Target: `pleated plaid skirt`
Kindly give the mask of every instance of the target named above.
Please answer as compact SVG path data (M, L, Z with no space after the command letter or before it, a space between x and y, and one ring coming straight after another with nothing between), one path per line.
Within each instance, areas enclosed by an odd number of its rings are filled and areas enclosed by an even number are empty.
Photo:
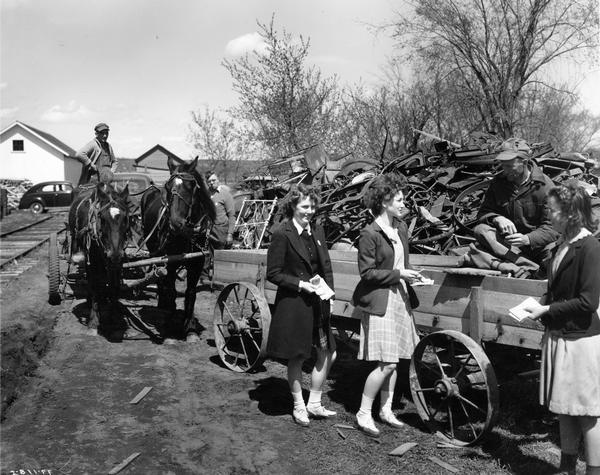
M360 345L357 359L395 363L402 359L410 359L419 340L410 306L407 291L401 283L390 290L385 316L373 315L361 311L361 326Z

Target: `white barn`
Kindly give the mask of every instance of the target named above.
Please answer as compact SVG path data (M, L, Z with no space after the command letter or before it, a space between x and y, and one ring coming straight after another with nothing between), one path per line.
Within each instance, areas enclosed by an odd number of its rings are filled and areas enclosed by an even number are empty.
M15 121L0 132L0 179L7 179L20 180L27 179L35 183L47 181L68 181L77 184L81 170L81 164L74 158L76 151L50 134L19 121Z

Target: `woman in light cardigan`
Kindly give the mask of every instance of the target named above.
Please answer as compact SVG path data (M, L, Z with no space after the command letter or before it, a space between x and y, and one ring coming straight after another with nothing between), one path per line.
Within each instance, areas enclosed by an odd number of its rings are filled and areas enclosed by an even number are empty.
M361 279L354 292L353 301L356 310L361 316L361 332L358 358L378 363L366 379L360 409L356 416L359 429L373 437L379 436L379 430L375 425L371 412L374 398L381 389L380 421L398 429L404 424L392 413L392 402L397 376L397 364L400 359L409 359L418 341L412 311L419 303L409 284L423 279L419 272L409 268L407 227L400 219L405 211L403 189L406 185L406 179L402 176L389 174L377 177L371 184L365 195L364 202L375 218L374 222L365 227L361 233L358 244L358 265Z

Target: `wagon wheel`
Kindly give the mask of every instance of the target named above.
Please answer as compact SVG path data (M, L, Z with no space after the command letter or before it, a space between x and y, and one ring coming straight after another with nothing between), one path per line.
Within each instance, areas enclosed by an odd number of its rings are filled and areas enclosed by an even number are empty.
M461 446L471 445L479 441L493 426L498 412L499 398L496 377L489 360L479 345L462 333L451 330L444 330L429 334L421 340L414 351L410 366L410 383L412 396L420 417L430 430L454 445Z
M482 203L489 184L489 180L485 180L468 187L458 194L453 204L452 213L457 225L461 230L472 234L472 226L476 225L477 214Z
M227 367L237 372L249 372L260 365L266 354L266 347L271 317L268 304L262 292L253 284L240 282L227 285L220 293L215 306L213 321L215 342L220 358Z
M54 232L50 234L49 241L49 264L48 281L49 285L48 294L48 303L51 305L59 305L61 301L61 297L59 292L60 278L60 267L58 251L57 233Z

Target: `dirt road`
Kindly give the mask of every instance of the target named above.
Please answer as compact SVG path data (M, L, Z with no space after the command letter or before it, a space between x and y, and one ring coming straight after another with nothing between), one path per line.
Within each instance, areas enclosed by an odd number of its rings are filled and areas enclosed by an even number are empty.
M395 404L407 426L401 431L383 427L379 442L351 429L340 433L333 427L334 422L353 425L353 416L359 405L362 385L370 367L356 361L352 352L339 347L339 357L323 391L326 406L339 412L335 421L313 421L308 429L293 425L290 414L291 402L285 378L285 367L279 362L267 361L263 370L254 374L237 374L221 366L212 338L212 305L217 295L203 290L198 296L196 312L205 329L200 343L155 344L146 337L114 343L90 334L75 317L83 309L81 301L67 301L56 307L47 306L45 266L41 264L2 288L2 365L3 407L1 471L47 469L55 473L85 474L105 473L136 452L141 454L121 474L366 473L450 473L429 458L437 457L464 473L547 473L559 460L550 449L556 447L556 427L545 425L535 406L524 405L491 435L482 447L471 449L438 449L436 438L425 431L411 402L400 394L406 387L398 387ZM386 455L394 447L409 441L419 444L401 458ZM129 403L144 387L153 388L137 405ZM524 425L522 414L534 415L534 425Z

